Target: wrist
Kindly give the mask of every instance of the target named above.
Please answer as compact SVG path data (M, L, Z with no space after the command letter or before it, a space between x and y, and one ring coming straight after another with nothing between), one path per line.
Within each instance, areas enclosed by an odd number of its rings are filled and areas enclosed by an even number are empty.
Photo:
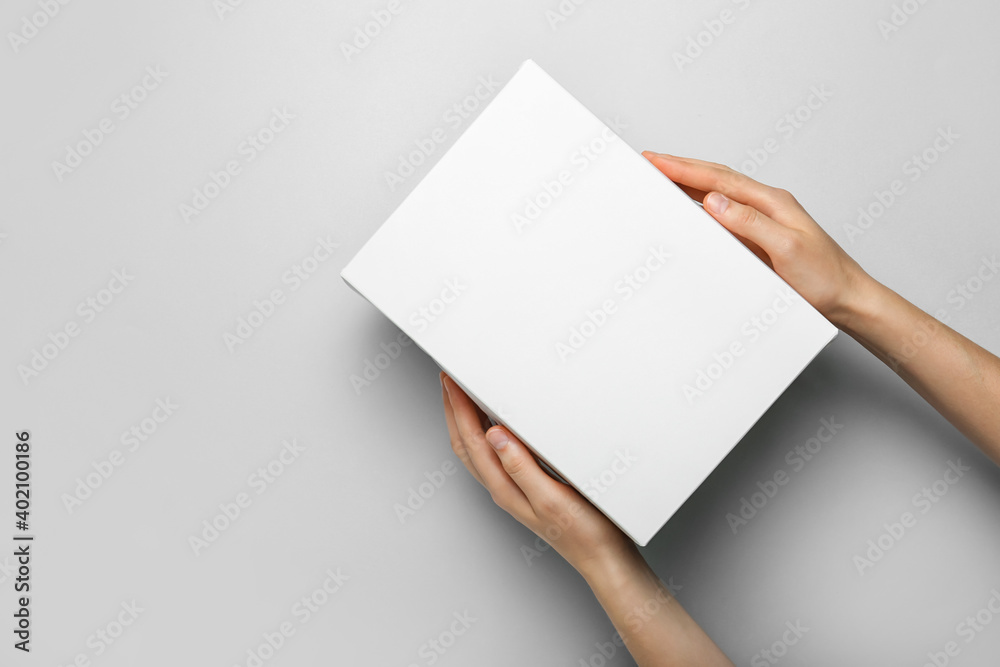
M630 540L613 549L607 549L596 555L576 565L578 571L592 588L605 587L616 588L633 582L642 580L651 570L636 546Z
M837 308L833 309L828 315L829 321L840 329L850 334L864 330L865 326L873 320L880 310L879 302L885 298L886 288L880 283L858 267L857 273L849 280L849 286L844 297Z

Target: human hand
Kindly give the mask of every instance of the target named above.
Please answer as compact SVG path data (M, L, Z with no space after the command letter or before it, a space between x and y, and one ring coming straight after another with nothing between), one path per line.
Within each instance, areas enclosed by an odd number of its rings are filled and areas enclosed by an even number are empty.
M641 558L633 542L617 527L572 487L556 480L543 470L527 447L502 426L489 427L488 418L458 385L442 371L440 375L445 416L453 450L473 476L489 491L494 502L548 543L586 578L604 569L617 567L623 559L630 561Z
M832 323L841 328L849 327L851 319L875 282L816 222L788 191L762 184L724 165L647 151L642 154L666 176L694 199L704 204L704 208Z
M609 616L636 662L643 667L678 665L732 666L731 662L686 612L644 560L635 545L628 537L572 487L556 480L543 470L527 447L502 426L489 427L489 419L458 385L442 371L440 375L445 415L453 449L472 475L489 490L494 502L548 543L580 572Z

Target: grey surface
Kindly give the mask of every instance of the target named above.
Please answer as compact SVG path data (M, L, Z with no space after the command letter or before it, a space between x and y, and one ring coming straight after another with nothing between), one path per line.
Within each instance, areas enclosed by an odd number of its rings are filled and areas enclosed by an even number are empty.
M453 456L448 444L434 362L411 346L358 395L349 380L398 332L338 278L339 270L468 124L452 127L443 117L487 76L502 84L526 57L536 61L634 146L740 165L771 136L779 148L753 176L790 190L873 275L990 350L1000 350L1000 276L959 306L952 292L1000 249L993 195L998 149L998 5L989 2L925 3L899 30L883 37L877 23L893 13L893 3L585 2L553 30L546 15L560 3L411 1L350 63L339 48L386 3L246 2L220 20L210 1L164 3L71 2L15 54L8 39L0 64L4 85L0 258L2 517L12 516L13 431L30 428L34 445L33 653L11 649L12 557L0 558L1 664L68 665L80 654L100 665L247 664L247 652L287 620L296 630L265 665L431 665L419 651L465 611L476 619L434 665L594 665L614 629L580 577L551 550L528 562L521 547L535 547L535 536L500 510L462 467L404 524L393 508ZM874 357L842 335L796 382L643 553L683 604L737 664L748 665L797 621L809 629L779 664L920 665L952 639L962 649L949 665L992 665L1000 653L1000 618L966 641L957 626L1000 589L1000 471ZM275 107L295 118L202 214L185 223L177 208L239 152L240 142L267 123ZM253 499L237 521L197 557L187 540L241 491ZM50 164L107 116L117 128L60 183ZM781 468L791 480L735 536L725 517ZM287 299L247 341L230 352L222 336L275 288ZM908 509L918 520L875 566L860 574L852 560ZM438 126L446 140L402 185L391 190L383 175ZM38 376L24 383L16 370L72 319L81 331ZM679 71L672 56L726 8L735 18L696 61ZM71 514L61 499L117 448L125 462ZM859 237L844 228L895 179L906 180L907 191ZM100 657L87 640L133 599L144 611ZM260 496L247 479L293 439L306 448ZM960 138L914 183L903 164L949 126ZM168 75L127 118L119 121L111 106L156 64ZM135 279L90 323L76 309L123 267ZM924 515L911 499L958 460L972 468ZM298 290L281 277L326 237L341 245ZM798 472L785 459L831 416L844 427ZM133 453L119 439L169 397L179 408ZM350 577L304 624L292 606L323 584L328 569ZM806 102L814 85L833 94L790 139L775 124ZM20 0L2 9L4 31L15 31L40 5ZM14 532L11 518L0 530L5 546ZM631 664L620 650L607 664Z

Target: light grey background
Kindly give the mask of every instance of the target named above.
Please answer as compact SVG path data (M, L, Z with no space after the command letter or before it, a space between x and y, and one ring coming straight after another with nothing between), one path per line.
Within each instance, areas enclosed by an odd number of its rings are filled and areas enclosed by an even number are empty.
M13 544L13 432L30 428L33 448L33 653L12 650L13 557L0 555L1 664L68 665L80 654L94 665L238 665L285 621L296 631L264 665L430 665L425 647L465 612L475 620L433 665L597 665L614 629L580 577L551 550L533 556L535 536L499 509L461 465L405 523L394 508L446 462L458 463L448 446L435 364L411 345L359 393L350 382L398 331L339 279L340 269L461 133L444 116L486 77L502 84L531 57L638 150L650 149L724 162L790 191L874 276L990 350L1000 350L1000 277L978 278L982 262L1000 252L995 203L1000 8L994 2L897 2L900 29L885 33L893 2L562 2L549 2L407 1L361 52L347 58L342 50L387 2L246 1L221 17L214 2L70 2L17 49L10 40L46 1L15 0L2 9L2 214L0 221L0 407L1 543ZM965 640L956 627L1000 590L1000 471L875 358L844 334L814 362L643 553L734 663L748 665L796 622L809 629L779 664L919 665L953 639L962 651L949 665L990 665L1000 653L1000 618ZM791 480L735 535L726 517L780 469ZM235 522L197 556L188 541L241 492L253 499ZM232 159L242 170L208 208L186 223L179 209ZM251 337L230 351L223 337L277 288L286 299ZM106 117L116 128L60 183L52 167ZM403 184L391 189L385 176L438 127L446 140ZM855 562L908 509L918 520L877 563L860 573ZM844 426L803 469L794 472L785 454L814 436L824 417ZM275 108L295 117L251 163L239 151L241 142L267 125ZM71 512L63 500L115 449L125 461ZM119 440L167 398L179 406L134 453ZM248 479L293 439L304 449L259 496ZM296 291L282 275L312 254L319 236L341 245ZM912 500L958 460L971 467L925 515ZM897 178L907 190L859 236L846 227ZM81 331L35 377L18 372L71 320ZM323 584L328 569L349 578L304 624L292 607ZM76 310L123 269L134 278L91 322ZM904 166L948 128L959 138L914 182ZM141 82L148 66L167 75L123 121L111 105ZM96 635L132 600L144 611L100 656ZM702 33L703 53L681 68L674 58ZM745 161L771 137L777 149L759 169ZM782 117L798 112L806 121L789 137L779 129ZM803 111L814 86L833 93L818 109ZM717 37L707 32L724 9L732 20ZM953 291L965 284L978 290L969 301ZM619 648L607 665L632 664Z

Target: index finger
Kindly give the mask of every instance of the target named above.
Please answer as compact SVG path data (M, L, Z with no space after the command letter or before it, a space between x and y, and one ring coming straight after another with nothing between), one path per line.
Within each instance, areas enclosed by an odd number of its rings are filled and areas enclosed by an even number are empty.
M474 465L470 457L467 447L461 439L455 419L453 410L447 390L444 385L444 380L441 376L442 390L442 397L447 428L449 432L452 448L460 460L479 483L485 486L485 482Z
M486 440L484 431L472 399L446 374L444 378L459 436L466 447L472 462L495 501L517 517L529 517L534 514L531 505L523 491L505 470L497 454Z
M684 158L646 151L642 154L666 176L672 181L691 189L703 192L717 191L736 201L749 205L773 219L780 214L783 206L778 197L778 190L758 182L745 175L719 164L690 158Z

